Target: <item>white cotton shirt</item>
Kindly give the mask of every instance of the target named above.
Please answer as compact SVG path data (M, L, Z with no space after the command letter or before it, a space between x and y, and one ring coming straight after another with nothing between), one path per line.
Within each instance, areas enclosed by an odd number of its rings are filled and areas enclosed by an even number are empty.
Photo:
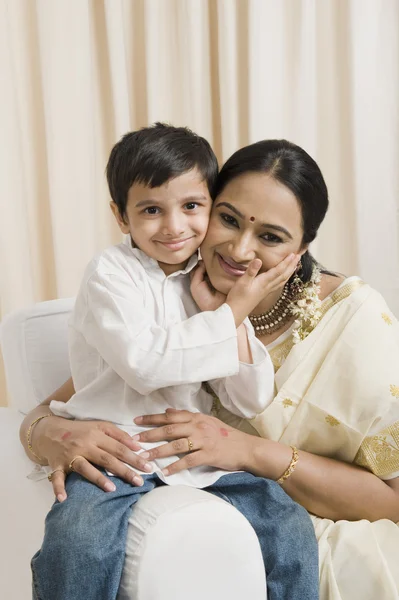
M241 363L238 358L237 333L231 308L225 303L215 311L200 312L191 295L189 273L198 262L197 256L192 257L184 270L166 276L157 263L131 244L130 238L125 243L109 248L91 261L86 270L69 325L69 343L71 370L76 392L67 403L52 401L50 407L55 414L66 418L104 420L111 421L132 436L146 429L135 424L132 419L140 415L162 413L169 407L210 414L213 400L201 384L208 381L224 406L239 417L250 418L263 411L274 397L274 369L267 350L255 336L248 320L246 324L254 364ZM165 478L159 471L177 460L176 456L154 460L155 471L162 480L169 484L184 484L202 488L212 484L226 472L202 465ZM142 444L145 449L153 448L161 443Z

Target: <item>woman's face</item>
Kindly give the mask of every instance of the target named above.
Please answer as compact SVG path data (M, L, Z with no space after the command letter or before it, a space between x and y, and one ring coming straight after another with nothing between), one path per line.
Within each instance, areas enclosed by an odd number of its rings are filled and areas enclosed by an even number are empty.
M201 248L201 253L211 284L220 292L227 294L252 260L258 257L262 262L261 273L269 270L291 253L303 254L307 248L302 246L303 229L300 206L294 194L285 186L268 174L246 173L231 181L216 199L213 206L208 231Z

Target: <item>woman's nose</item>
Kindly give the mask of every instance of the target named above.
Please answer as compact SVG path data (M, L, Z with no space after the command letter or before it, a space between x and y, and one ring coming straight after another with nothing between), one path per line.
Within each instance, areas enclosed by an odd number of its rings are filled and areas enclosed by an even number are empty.
M238 236L231 242L229 250L230 256L235 262L240 263L247 263L256 258L256 253L253 244L252 236L247 235L243 234L245 235Z

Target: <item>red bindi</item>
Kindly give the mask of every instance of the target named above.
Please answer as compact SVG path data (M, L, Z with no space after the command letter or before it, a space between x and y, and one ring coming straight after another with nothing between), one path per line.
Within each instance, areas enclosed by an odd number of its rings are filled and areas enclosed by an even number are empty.
M255 217L251 216L250 219L251 222L254 222L255 221Z
M229 433L227 432L229 431L224 428L220 428L220 434L224 437L228 437Z

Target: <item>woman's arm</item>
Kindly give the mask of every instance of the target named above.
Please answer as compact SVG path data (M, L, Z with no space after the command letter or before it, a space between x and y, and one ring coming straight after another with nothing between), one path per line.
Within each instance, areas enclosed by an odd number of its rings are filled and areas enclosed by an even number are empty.
M146 453L148 460L187 451L187 437L193 442L194 451L168 467L168 474L173 474L183 469L201 465L207 465L228 470L242 470L250 472L258 476L276 480L285 472L292 458L292 451L290 447L283 444L244 433L230 427L214 417L182 411L168 410L165 414L140 417L138 424L158 426L157 429L147 431L133 438L141 442L171 440L171 442ZM335 520L345 519L352 520L367 519L371 521L386 518L395 522L399 521L399 477L386 483L373 474L357 466L305 452L299 450L299 459L295 472L283 483L283 489L296 501L305 507L310 513Z
M26 455L33 461L43 465L49 464L45 458L39 462L38 458L33 456L28 446L28 439L27 435L30 426L34 421L40 417L49 414L53 412L49 409L49 405L52 400L67 402L75 392L72 378L70 378L48 398L35 408L30 411L26 416L21 425L19 433L21 442L24 448ZM45 424L46 419L41 419L33 428L30 438L32 447L36 449L36 440L38 436L40 440L40 430ZM59 419L59 418L54 416L54 418Z
M380 479L372 473L355 465L301 451L299 451L299 459L295 472L283 483L283 489L296 501L302 505L311 513L334 520L353 520L366 519L371 521L386 518L395 522L399 521L399 478L386 482ZM277 480L287 468L292 456L292 449L278 442L250 436L252 439L248 441L248 464L247 469L256 475Z
M52 478L54 493L59 501L66 500L65 483L66 475L70 472L69 465L72 459L79 457L74 463L74 470L105 491L113 491L115 487L111 480L102 474L94 465L102 467L134 485L142 485L143 479L125 464L146 472L151 472L153 467L136 452L142 447L126 433L111 423L103 421L75 421L52 415L51 417L42 419L33 426L30 437L33 450L41 459L40 464L50 466L53 470L57 469ZM40 461L29 451L27 435L29 428L36 419L43 415L52 414L48 404L54 399L66 403L75 392L72 379L70 379L26 416L20 427L20 439L27 455L34 463Z

